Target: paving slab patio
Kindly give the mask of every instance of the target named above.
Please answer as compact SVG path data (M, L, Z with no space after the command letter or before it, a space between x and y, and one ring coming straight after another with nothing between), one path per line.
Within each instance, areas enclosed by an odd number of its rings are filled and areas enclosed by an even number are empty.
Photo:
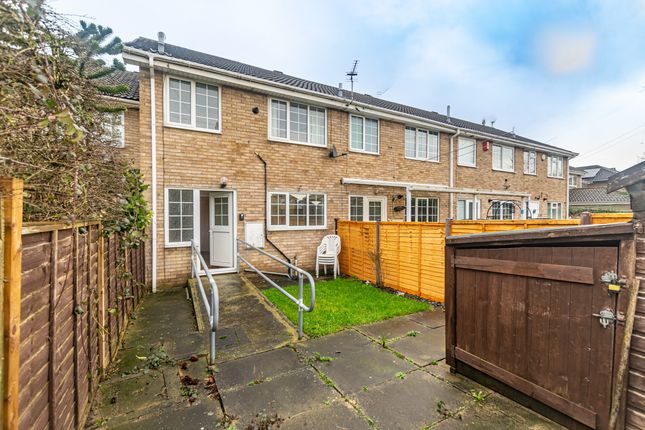
M192 308L183 289L175 289L146 297L124 340L123 347L108 379L102 382L90 426L124 429L191 429L226 428L231 422L239 430L254 426L265 419L280 423L280 429L332 429L511 428L556 429L558 425L463 376L451 373L444 361L444 314L442 310L423 312L350 329L315 339L295 340L293 328L250 285L235 275L218 278L222 308L217 342L218 358L214 374L227 414L226 420L217 400L204 384L208 374L206 355L207 340L204 333L197 333ZM156 351L162 346L169 356L156 368L145 368L142 358ZM189 375L197 385L185 386L179 381Z

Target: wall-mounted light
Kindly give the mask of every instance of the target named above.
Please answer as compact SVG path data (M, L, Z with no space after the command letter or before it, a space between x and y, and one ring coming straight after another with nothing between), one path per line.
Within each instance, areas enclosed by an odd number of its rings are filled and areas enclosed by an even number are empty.
M224 176L223 175L220 179L220 186L221 188L225 188L227 186L228 182L228 177Z
M546 158L546 155L547 154L543 153L541 155L541 159L543 162Z
M252 108L252 113L254 114L258 114L259 112L259 107L256 106Z

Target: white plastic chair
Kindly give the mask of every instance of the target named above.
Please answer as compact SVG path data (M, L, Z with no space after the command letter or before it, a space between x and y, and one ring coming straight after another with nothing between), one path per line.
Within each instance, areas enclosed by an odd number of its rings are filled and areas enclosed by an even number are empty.
M333 265L334 269L334 280L339 273L339 263L338 258L341 248L341 244L340 237L336 235L326 235L322 240L320 245L318 246L316 260L316 277L319 278L319 266L323 264L324 273L326 276L327 272L327 265Z

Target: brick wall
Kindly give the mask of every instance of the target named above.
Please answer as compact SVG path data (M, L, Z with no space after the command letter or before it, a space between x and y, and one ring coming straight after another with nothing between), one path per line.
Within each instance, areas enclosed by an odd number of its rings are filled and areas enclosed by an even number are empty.
M196 188L206 190L218 190L222 176L228 178L227 189L237 192L237 215L244 212L245 220L238 222L237 235L243 239L245 222L264 222L265 201L263 165L255 153L259 154L268 162L268 191L305 192L325 193L327 200L327 225L325 229L304 231L269 231L269 238L290 257L297 256L300 266L313 269L316 246L324 235L334 233L334 218L348 219L350 195L386 197L388 220L404 220L405 211L394 211L395 206L405 206L405 189L399 188L340 184L342 177L449 185L449 133L440 133L440 163L406 159L404 155L404 123L380 120L380 155L372 155L349 151L348 113L328 108L327 115L328 146L335 145L339 154L349 154L332 159L327 148L268 141L268 99L266 95L225 86L221 88L222 112L222 133L212 133L168 127L163 125L163 74L156 73L157 156L158 278L160 283L173 284L183 282L190 271L189 249L164 247L164 189L170 187ZM566 202L566 179L546 179L546 163L538 152L537 176L523 175L523 151L517 148L515 156L515 173L492 171L491 150L483 152L478 141L477 169L455 166L455 186L460 187L530 192L533 197L543 196L541 215L546 216L546 201ZM147 71L141 71L139 126L132 126L136 109L129 110L126 119L126 152L135 161L139 152L138 164L148 181L151 175L150 154L150 81ZM414 197L434 197L439 199L439 219L448 218L449 211L449 194L414 191ZM489 206L488 200L497 197L480 195L483 217ZM254 107L260 108L256 115L251 111ZM504 201L510 198L498 196ZM266 266L266 262L255 259Z

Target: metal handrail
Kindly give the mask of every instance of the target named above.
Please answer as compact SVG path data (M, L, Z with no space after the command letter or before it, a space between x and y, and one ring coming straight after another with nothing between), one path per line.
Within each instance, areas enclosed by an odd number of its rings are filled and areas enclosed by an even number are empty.
M298 335L301 339L303 335L303 313L313 311L315 304L315 281L311 274L304 270L292 264L270 254L265 251L254 246L243 240L238 238L237 245L238 271L240 266L239 261L243 261L246 265L260 276L273 287L277 289L291 301L298 306ZM298 281L298 298L295 297L268 277L265 273L257 268L241 255L240 250L240 245L243 245L264 255L283 265L297 273ZM304 289L303 284L303 277L307 277L310 288L310 302L309 306L304 305L303 293Z
M209 269L194 240L191 240L191 252L192 276L196 278L199 289L200 295L208 316L210 329L210 353L209 362L211 365L215 364L216 346L216 335L219 319L219 294L217 285L209 270ZM208 301L200 275L200 269L205 272L211 288L211 298L210 302Z

